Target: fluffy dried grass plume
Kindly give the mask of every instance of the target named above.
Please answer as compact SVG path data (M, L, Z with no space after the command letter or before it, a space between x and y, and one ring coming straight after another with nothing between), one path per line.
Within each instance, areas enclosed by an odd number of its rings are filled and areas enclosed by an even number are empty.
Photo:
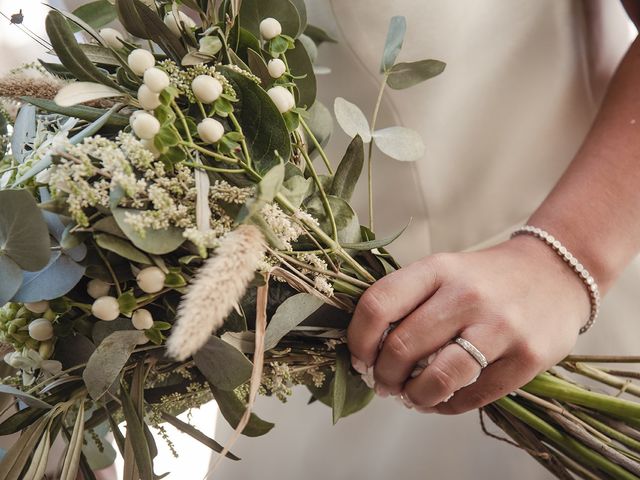
M196 352L206 343L210 336L220 328L231 311L240 301L260 264L265 252L265 241L258 227L243 224L225 236L216 250L216 255L206 261L183 297L178 310L177 320L167 342L168 355L180 361L184 360Z
M34 68L23 68L0 78L0 97L4 97L14 99L18 99L23 96L33 96L48 99L53 99L59 90L65 85L64 81L58 78Z

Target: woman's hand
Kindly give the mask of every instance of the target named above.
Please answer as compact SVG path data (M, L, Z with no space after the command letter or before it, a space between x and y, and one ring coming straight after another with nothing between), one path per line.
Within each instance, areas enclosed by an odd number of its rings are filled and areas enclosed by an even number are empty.
M362 373L373 365L377 393L383 396L403 393L404 402L422 411L455 414L481 407L524 385L539 373L554 365L568 354L574 345L580 328L588 318L590 306L588 294L581 281L556 253L537 238L521 235L488 249L471 253L438 254L427 257L382 279L367 290L358 305L348 330L348 341L354 368ZM468 340L484 354L490 365L481 371L479 363L459 345L450 342L459 336ZM413 379L410 375L418 362L437 352L425 370ZM386 338L379 351L379 343L385 330L394 322L399 322Z

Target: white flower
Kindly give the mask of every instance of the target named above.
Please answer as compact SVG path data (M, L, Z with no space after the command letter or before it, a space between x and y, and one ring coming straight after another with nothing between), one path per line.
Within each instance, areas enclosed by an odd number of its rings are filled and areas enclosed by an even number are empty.
M154 110L161 105L159 94L151 90L146 83L140 86L138 92L138 100L141 107L145 110ZM152 69L146 70L151 71Z
M91 297L95 299L109 295L110 288L110 284L98 279L93 279L88 282L87 287L87 292Z
M166 276L164 272L158 267L153 266L142 269L138 274L136 278L139 287L146 293L157 293L163 289Z
M134 132L140 139L144 139L148 140L153 138L159 131L161 126L159 121L152 115L145 112L143 112L138 114L132 123L132 127Z
M142 49L135 49L129 54L128 59L128 64L131 69L137 75L142 76L146 70L154 66L155 64L155 58L152 53L146 50Z
M222 124L218 121L212 118L206 118L200 122L197 127L198 134L203 141L207 143L213 144L218 142L222 138L224 134L224 128Z
M206 104L212 103L219 98L223 91L223 86L219 80L208 75L198 75L193 79L191 86L194 94L199 101Z
M267 93L278 109L280 113L285 113L295 107L295 101L294 97L289 90L284 87L280 86L276 86L269 89Z
M241 225L222 239L214 257L208 259L198 272L195 279L188 289L179 306L177 319L167 343L168 354L178 360L184 360L199 350L207 341L211 334L218 330L234 307L240 302L262 259L265 251L264 239L259 229L251 225Z
M28 330L30 337L38 341L45 341L51 339L53 336L53 327L50 321L44 318L39 318L29 323Z
M119 49L125 47L121 40L123 37L122 33L115 29L111 28L104 28L100 30L99 29L99 33L108 46L114 49Z
M24 305L26 309L33 313L40 314L45 313L49 308L49 302L47 301L38 301L40 302L35 302L25 303Z
M170 29L172 33L178 37L182 35L182 23L186 29L190 29L195 28L196 24L195 24L194 20L184 13L180 11L178 11L177 19L173 11L166 13L164 18L164 22L166 26Z
M266 18L262 20L259 27L262 38L266 40L270 40L278 36L282 33L282 27L279 21L274 18Z
M134 327L139 330L146 330L152 328L154 323L152 315L148 310L144 309L139 309L134 312L131 320Z
M286 64L282 60L278 58L274 58L269 61L267 66L269 74L272 78L276 79L281 77L286 71Z
M148 68L144 73L143 80L145 85L153 92L159 93L169 86L170 82L169 76L162 70L156 67Z
M107 296L96 299L92 305L91 310L93 315L97 318L101 320L108 321L112 321L118 318L120 313L118 301L115 297Z

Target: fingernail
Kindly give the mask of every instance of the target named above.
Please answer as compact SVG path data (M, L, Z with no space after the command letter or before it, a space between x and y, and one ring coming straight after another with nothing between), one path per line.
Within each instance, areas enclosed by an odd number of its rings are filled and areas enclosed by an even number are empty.
M351 356L351 363L354 369L359 373L363 375L367 373L367 366L364 361L363 361L356 357L352 355Z
M374 367L372 366L367 368L365 373L361 375L361 377L364 382L367 386L369 388L373 389L375 385L374 374Z
M376 384L374 389L377 395L378 395L383 398L385 398L389 396L389 391L384 387L379 384Z
M452 393L441 402L445 403L448 402L454 395L454 393Z

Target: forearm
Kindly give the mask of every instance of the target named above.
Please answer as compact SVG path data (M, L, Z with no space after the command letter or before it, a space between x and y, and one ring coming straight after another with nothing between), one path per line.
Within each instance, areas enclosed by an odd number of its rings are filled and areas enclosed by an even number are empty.
M612 80L599 113L584 143L568 168L547 198L531 217L529 223L549 231L564 243L595 277L602 290L606 291L629 262L640 250L640 87L640 42L637 38L623 60Z

